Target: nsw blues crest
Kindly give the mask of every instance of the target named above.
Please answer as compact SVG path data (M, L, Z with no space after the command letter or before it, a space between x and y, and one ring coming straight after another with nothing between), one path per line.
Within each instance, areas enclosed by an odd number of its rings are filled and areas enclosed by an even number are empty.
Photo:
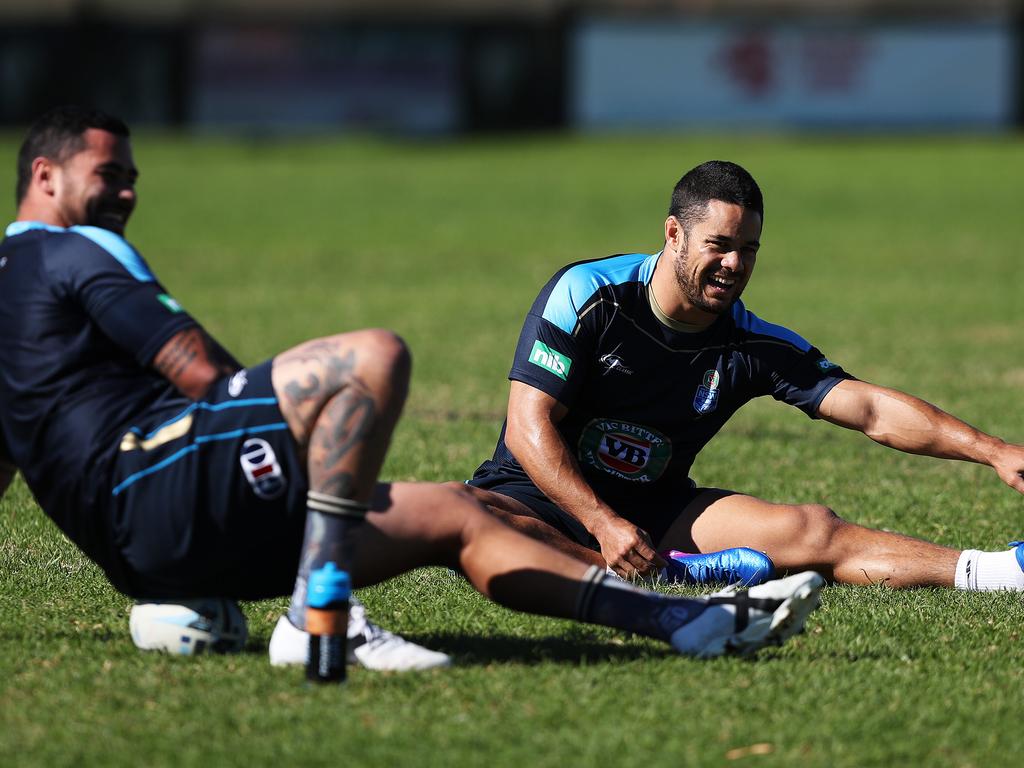
M693 402L693 406L696 411L701 414L706 414L714 411L718 405L721 377L720 373L715 369L711 369L706 372L703 378L702 384L698 387Z

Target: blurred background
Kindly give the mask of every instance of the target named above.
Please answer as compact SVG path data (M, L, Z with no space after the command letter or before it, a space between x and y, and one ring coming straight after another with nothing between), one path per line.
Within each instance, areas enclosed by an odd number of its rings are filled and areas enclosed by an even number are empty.
M371 0L2 0L0 14L0 125L21 125L56 102L92 103L121 115L132 125L262 135L351 131L439 137L497 131L722 130L944 130L1004 131L1020 125L1024 111L1021 45L1024 11L1012 0Z

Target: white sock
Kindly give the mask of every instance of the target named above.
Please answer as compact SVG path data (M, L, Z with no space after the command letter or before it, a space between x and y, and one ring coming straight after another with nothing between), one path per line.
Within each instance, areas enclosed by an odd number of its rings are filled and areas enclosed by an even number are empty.
M1015 548L998 552L984 552L977 550L963 550L957 564L955 576L955 588L974 591L1011 590L1024 590L1024 571L1017 559Z

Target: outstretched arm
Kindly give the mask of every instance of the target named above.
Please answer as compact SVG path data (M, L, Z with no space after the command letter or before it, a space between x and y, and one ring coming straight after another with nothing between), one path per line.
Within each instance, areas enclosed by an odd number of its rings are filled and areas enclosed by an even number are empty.
M819 405L818 415L832 423L862 432L876 442L905 452L975 462L991 466L1005 483L1024 494L1024 446L1014 445L980 431L923 400L899 391L855 380L839 382L828 394Z
M654 550L648 534L618 515L599 498L584 478L576 460L555 426L566 414L566 408L550 395L525 383L512 381L505 438L507 446L539 489L563 510L577 519L598 540L605 562L621 575L629 575L635 572L646 573L655 567L663 567L664 563Z
M193 326L177 333L167 341L153 359L153 367L173 384L185 395L194 400L200 399L216 380L239 370L242 366L201 327Z

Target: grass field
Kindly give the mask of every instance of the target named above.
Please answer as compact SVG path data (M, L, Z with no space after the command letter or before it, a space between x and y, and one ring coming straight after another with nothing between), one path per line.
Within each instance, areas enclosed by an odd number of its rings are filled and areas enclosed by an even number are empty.
M141 203L128 233L178 300L245 362L256 362L308 337L364 326L389 326L406 337L416 356L413 391L384 473L389 479L461 480L491 451L504 409L507 369L523 315L541 284L563 263L619 252L657 250L668 195L679 174L704 159L723 156L750 167L766 192L766 225L757 271L744 298L760 316L796 329L856 376L913 391L991 432L1023 442L1024 232L1019 217L1024 141L1013 139L558 138L415 145L363 141L266 144L144 136L136 138ZM246 605L252 639L245 655L188 660L136 653L127 634L128 603L43 517L20 480L0 504L0 766L145 765L541 766L688 765L990 766L1015 764L1024 678L1024 606L1018 595L830 587L807 635L754 661L682 659L646 639L508 612L486 602L446 570L421 571L363 593L380 623L456 656L453 670L397 676L354 671L345 689L306 689L298 672L270 669L265 646L284 599ZM1024 533L1024 502L985 468L897 454L771 401L749 404L698 460L694 475L701 484L726 486L780 501L825 501L847 518L960 546L998 548ZM13 189L14 137L0 139L0 190Z

